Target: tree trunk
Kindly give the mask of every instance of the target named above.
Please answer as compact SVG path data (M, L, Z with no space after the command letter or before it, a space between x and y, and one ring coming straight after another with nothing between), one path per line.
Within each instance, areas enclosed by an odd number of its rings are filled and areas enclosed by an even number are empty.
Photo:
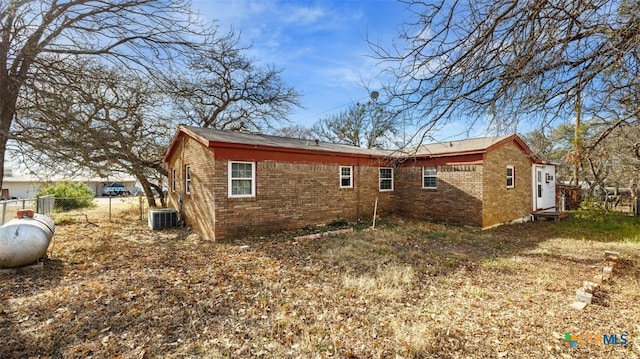
M580 128L581 122L581 110L582 106L581 99L581 74L578 74L578 82L576 94L575 111L575 116L574 141L574 149L576 156L574 159L573 168L573 178L572 178L574 185L579 185L579 167L582 162L582 136Z
M147 178L142 175L138 174L134 174L137 179L140 183L143 188L143 190L147 199L148 205L151 207L157 207L157 203L153 191L154 188L159 195L160 203L161 207L165 207L166 203L165 199L165 195L161 187L161 186L151 183Z
M4 166L5 162L6 148L10 135L10 130L13 119L14 118L16 98L15 96L2 96L7 93L2 90L0 101L0 189L2 188L4 176Z

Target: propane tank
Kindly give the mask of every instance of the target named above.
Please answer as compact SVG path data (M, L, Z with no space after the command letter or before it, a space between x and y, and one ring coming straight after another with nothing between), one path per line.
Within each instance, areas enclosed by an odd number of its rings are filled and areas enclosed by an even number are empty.
M11 220L0 227L0 267L8 268L21 266L36 262L40 258L44 257L54 234L54 222L47 216L35 213L31 210L22 210L17 212L17 217Z

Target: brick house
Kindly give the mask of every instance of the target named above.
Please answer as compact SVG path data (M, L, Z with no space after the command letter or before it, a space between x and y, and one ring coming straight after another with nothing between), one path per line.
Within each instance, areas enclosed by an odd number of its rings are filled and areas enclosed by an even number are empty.
M408 152L376 150L308 140L180 126L175 135L164 158L169 170L169 206L179 210L183 219L205 238L220 240L268 234L339 220L372 219L376 199L378 216L400 215L404 217L471 226L486 227L528 218L533 211L555 208L555 168L539 160L517 135L448 142L421 146Z

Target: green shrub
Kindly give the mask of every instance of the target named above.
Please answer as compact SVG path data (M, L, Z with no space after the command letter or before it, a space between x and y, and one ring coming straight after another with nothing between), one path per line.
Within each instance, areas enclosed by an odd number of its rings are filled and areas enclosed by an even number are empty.
M640 242L640 216L631 216L607 210L603 204L590 200L582 202L580 206L569 219L559 222L559 226L576 237L590 240Z
M610 213L602 203L597 202L592 199L588 199L581 202L579 207L576 211L574 216L578 219L587 221L600 222L598 223L604 222Z
M60 217L56 217L54 220L54 224L57 225L71 224L76 222L76 219L77 218L66 215L64 215Z
M93 199L94 193L85 183L62 181L54 185L46 186L40 190L37 196L51 195L51 194L55 195L55 204L54 206L56 211L66 211L81 208L88 208L94 206Z

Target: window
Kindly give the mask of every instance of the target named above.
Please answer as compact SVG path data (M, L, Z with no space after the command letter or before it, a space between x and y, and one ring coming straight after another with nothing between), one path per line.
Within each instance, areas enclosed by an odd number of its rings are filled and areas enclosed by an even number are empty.
M542 172L541 170L537 170L537 196L538 198L542 198Z
M422 187L425 188L429 189L433 189L437 188L437 169L434 165L433 167L423 167L423 182Z
M229 162L229 197L239 198L246 197L255 197L255 164L252 162Z
M380 168L379 171L379 190L382 191L393 191L393 169L391 168Z
M340 166L340 188L352 188L353 186L353 182L352 167L350 166Z
M191 192L191 179L190 166L186 166L185 169L185 192L186 194L190 194Z
M177 178L176 170L177 169L173 168L171 174L171 190L172 192L176 192L176 176Z
M515 182L515 173L514 166L507 166L506 169L506 187L509 188L514 188Z

